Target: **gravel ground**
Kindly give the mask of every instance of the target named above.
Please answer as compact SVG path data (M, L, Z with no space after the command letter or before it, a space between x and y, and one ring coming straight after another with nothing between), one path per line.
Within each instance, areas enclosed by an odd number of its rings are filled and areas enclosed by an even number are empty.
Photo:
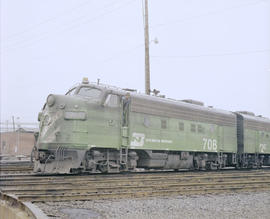
M54 202L36 203L36 205L53 218L74 218L78 219L107 218L125 218L143 219L166 218L170 219L177 218L245 218L266 218L270 219L270 191L265 192L253 193L241 193L217 195L206 195L186 196L168 197L158 198L136 199L103 200L93 201Z

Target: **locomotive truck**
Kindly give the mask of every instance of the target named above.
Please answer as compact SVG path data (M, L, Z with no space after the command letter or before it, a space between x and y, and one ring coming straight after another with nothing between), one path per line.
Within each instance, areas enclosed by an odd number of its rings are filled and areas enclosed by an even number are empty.
M264 165L270 165L270 119L255 115L249 112L231 112L204 106L202 102L191 100L174 100L159 96L154 96L142 94L130 89L121 89L97 83L90 83L85 78L82 83L72 88L64 95L58 95L50 94L43 108L38 117L39 123L39 131L36 144L33 150L34 172L51 173L112 172L133 171L137 168L152 169L191 169L214 170L226 167L245 168L258 168Z

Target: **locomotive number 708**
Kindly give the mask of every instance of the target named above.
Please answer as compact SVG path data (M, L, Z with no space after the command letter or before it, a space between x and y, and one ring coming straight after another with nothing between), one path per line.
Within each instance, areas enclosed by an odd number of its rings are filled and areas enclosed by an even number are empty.
M206 150L217 151L217 140L215 139L203 138L203 150Z

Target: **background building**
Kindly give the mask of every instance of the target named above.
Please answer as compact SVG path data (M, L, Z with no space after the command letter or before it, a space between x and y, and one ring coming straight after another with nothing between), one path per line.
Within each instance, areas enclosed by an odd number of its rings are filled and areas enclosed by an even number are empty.
M24 124L14 124L10 129L8 125L1 123L0 142L0 155L14 156L23 155L30 156L33 147L35 143L35 140L34 133L38 131L37 126L37 124L32 124L32 127L25 127L21 126Z

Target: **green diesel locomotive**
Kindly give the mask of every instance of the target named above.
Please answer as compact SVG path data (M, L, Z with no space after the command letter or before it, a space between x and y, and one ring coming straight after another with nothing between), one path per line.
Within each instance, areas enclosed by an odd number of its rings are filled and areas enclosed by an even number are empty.
M121 89L104 85L90 83L85 79L82 83L69 90L65 95L49 95L41 113L39 113L40 128L33 152L34 162L34 171L43 173L112 172L131 171L137 168L152 169L220 169L226 167L246 168L259 167L263 165L270 165L270 119L258 117L247 112L239 112L235 113L203 106L201 102L189 100L178 101L162 97L140 94L133 90L127 89Z

